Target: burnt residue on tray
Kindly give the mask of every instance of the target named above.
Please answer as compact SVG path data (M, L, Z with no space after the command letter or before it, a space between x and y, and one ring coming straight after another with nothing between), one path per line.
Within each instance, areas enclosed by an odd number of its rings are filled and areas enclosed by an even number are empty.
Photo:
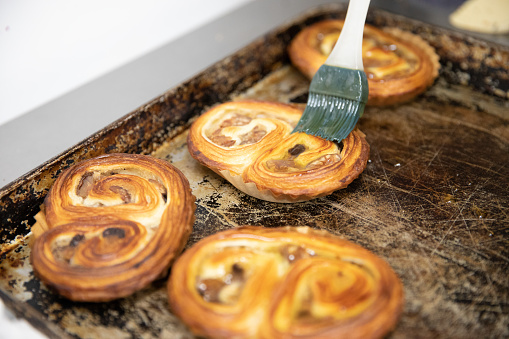
M370 159L364 172L346 188L328 196L297 204L281 204L262 201L240 192L225 180L193 159L186 148L187 128L194 118L211 106L225 101L246 98L306 103L309 80L288 64L286 45L303 26L325 18L344 17L344 6L332 5L311 11L254 42L180 86L167 92L1 190L0 210L2 255L0 265L0 296L17 314L26 318L51 337L192 338L192 333L171 313L167 301L165 276L130 297L106 303L74 303L55 294L34 276L29 262L32 218L57 175L65 168L81 160L107 152L144 153L169 161L185 174L197 199L196 222L187 247L216 231L249 224L269 227L306 225L332 232L367 248L387 261L403 281L406 301L403 315L390 338L423 337L509 337L509 249L509 150L508 49L377 10L370 10L367 22L379 26L397 26L420 35L436 48L442 63L440 76L431 88L411 102L392 107L367 107L359 125L371 146Z

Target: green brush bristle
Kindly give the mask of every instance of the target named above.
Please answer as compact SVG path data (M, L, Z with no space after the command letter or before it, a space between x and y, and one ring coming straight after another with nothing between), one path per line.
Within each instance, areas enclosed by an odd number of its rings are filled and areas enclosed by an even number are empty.
M309 96L306 108L301 118L293 132L303 132L307 134L315 135L331 141L341 141L352 131L363 112L368 95L368 87L366 75L363 71L336 67L326 65L322 65L314 77L310 85Z

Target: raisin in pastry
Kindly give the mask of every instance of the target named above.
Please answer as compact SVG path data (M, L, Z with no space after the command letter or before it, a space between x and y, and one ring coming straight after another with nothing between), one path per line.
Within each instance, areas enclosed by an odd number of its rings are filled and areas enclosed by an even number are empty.
M290 227L270 228L247 226L216 233L199 241L180 256L173 267L168 284L168 291L170 308L196 335L211 338L381 338L394 328L402 311L404 298L402 284L399 278L385 261L364 248L325 231L314 230L308 227Z
M188 137L188 148L191 155L203 165L211 169L229 181L240 190L254 197L268 201L289 203L308 200L329 194L350 184L365 169L369 154L369 146L363 133L359 129L354 130L339 144L314 136L303 133L291 133L302 114L302 108L292 105L274 102L258 101L235 101L218 105L201 115L191 126Z
M195 200L187 180L181 172L169 163L149 156L122 154L112 154L97 157L77 164L64 171L53 184L36 218L37 222L31 229L36 241L32 244L31 259L35 274L50 287L69 299L79 301L105 301L126 296L142 288L165 273L175 258L182 250L191 232L194 220Z

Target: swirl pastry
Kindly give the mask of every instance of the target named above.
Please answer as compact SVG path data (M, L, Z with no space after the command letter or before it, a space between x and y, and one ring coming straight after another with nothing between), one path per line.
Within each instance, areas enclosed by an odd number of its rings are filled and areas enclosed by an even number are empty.
M168 284L169 303L172 310L196 335L214 338L380 338L394 328L403 308L403 290L400 280L387 263L364 248L324 231L314 230L308 227L267 228L251 226L246 226L217 233L201 240L179 257L173 267Z
M369 154L369 146L363 133L357 129L353 131L339 145L321 138L301 133L291 133L302 114L302 109L283 103L255 101L237 101L222 104L214 107L199 117L192 125L188 137L188 147L190 154L202 164L208 167L229 181L240 190L254 197L269 201L287 203L308 200L329 194L348 185L365 169Z
M35 274L45 283L67 298L78 301L105 301L126 296L142 288L165 273L174 259L182 250L191 232L194 220L195 200L187 180L181 172L169 163L149 156L124 154L110 154L84 161L64 171L53 184L36 219L37 223L31 228L36 239L32 246L31 259Z
M433 84L440 68L439 59L433 48L417 35L395 28L388 28L383 31L372 26L366 24L364 29L363 48L363 57L364 69L368 78L369 93L367 105L388 105L408 101L424 91ZM332 50L343 26L344 20L324 20L311 25L299 32L289 45L288 53L292 64L310 79L325 61Z

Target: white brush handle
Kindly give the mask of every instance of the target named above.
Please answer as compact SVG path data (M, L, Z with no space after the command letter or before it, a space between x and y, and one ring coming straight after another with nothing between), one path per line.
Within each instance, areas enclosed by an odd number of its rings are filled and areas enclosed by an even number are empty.
M335 46L326 61L325 64L332 66L341 67L357 70L363 70L362 49L363 32L368 9L369 8L370 0L350 0L349 3L345 20L344 25Z

